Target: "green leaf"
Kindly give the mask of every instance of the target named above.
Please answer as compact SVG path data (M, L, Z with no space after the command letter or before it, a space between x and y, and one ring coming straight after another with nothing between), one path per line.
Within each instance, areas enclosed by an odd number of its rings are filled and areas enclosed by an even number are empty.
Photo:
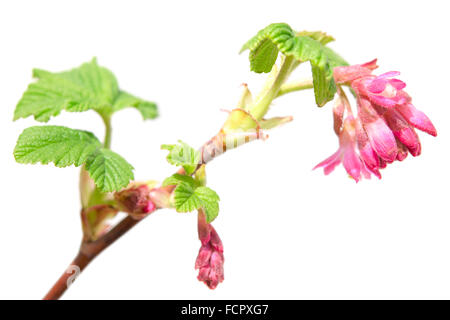
M158 111L157 106L155 103L143 100L124 91L120 91L120 92L115 101L113 107L113 111L115 112L124 108L129 107L133 107L137 109L141 114L144 120L151 119L158 117Z
M17 162L22 163L30 163L34 164L39 162L45 164L52 162L58 167L66 167L70 165L80 166L86 163L86 169L100 190L104 192L108 192L119 190L128 185L129 181L133 179L132 166L116 153L110 150L102 148L102 144L92 133L85 131L72 129L60 126L36 126L25 129L18 139L14 152L14 156Z
M202 202L198 196L195 192L195 188L189 184L185 183L180 183L174 191L174 202L177 212L190 212L196 210L202 206Z
M57 116L63 110L71 112L80 112L92 109L97 111L102 114L109 115L116 111L126 107L134 107L140 111L144 119L152 119L158 117L157 108L154 103L143 100L123 91L119 90L117 81L113 73L107 69L98 65L95 57L91 62L85 63L79 67L66 71L55 73L39 69L33 69L33 77L39 79L34 83L30 84L15 108L14 119L15 120L32 116L38 121L46 122L53 116Z
M127 186L130 181L134 179L133 168L126 160L116 153L108 149L102 148L97 150L86 160L86 169L89 173L90 176L94 181L99 189L103 192L110 192L119 190Z
M200 208L202 208L205 210L206 218L208 223L212 222L217 216L219 211L219 207L218 202L220 199L216 192L211 189L207 187L202 186L195 188L191 185L187 183L181 182L174 191L174 195L175 207L178 212L190 212Z
M297 60L302 62L309 61L312 67L313 81L316 103L320 106L324 105L333 98L336 92L336 88L333 77L333 68L340 65L348 65L347 62L332 50L324 45L330 41L331 37L319 32L300 33L304 35L298 35L293 31L289 25L282 23L276 23L268 26L260 31L242 47L241 52L248 49L251 51L249 55L251 70L258 73L269 72L272 68L279 50L286 56L292 56Z
M272 41L268 39L264 39L255 49L251 51L249 57L251 70L258 73L262 73L262 72L266 73L270 72L277 58L278 54L278 49L276 45Z
M180 140L178 145L167 145L165 144L161 146L161 149L169 150L169 154L168 154L166 159L170 164L178 166L182 166L185 170L187 175L191 175L195 170L200 160L200 153L191 147L187 144Z
M272 24L261 30L241 48L240 53L248 49L250 50L249 58L252 71L259 73L265 72L266 73L270 72L275 61L279 50L283 52L285 51L285 43L295 37L295 35L291 28L287 24L280 23L276 24Z
M219 210L219 206L218 201L220 201L219 197L215 191L205 186L202 186L195 189L195 193L201 201L203 209L205 210L206 220L209 224L218 216Z
M72 112L79 112L91 109L101 110L110 107L118 94L118 88L117 81L113 74L105 68L98 66L95 58L91 62L85 63L79 67L68 71L54 73L38 69L34 70L33 75L39 79L38 81L29 85L22 98L17 105L14 116L14 120L27 117L33 115L36 120L46 122L53 116L58 115L63 109Z
M101 146L100 141L91 133L86 131L76 130L60 126L35 126L25 129L19 137L14 152L14 156L17 162L22 163L35 163L39 162L46 164L52 162L58 167L65 167L70 165L81 166L94 151Z

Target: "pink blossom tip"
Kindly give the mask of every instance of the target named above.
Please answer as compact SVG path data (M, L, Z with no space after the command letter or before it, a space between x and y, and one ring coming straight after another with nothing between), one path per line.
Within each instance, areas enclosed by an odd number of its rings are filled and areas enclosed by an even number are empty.
M336 104L333 109L334 129L339 138L339 149L332 155L317 165L314 169L323 167L325 175L331 173L338 165L342 163L349 176L357 182L364 178L370 178L371 174L381 178L380 169L386 168L387 164L396 161L404 161L409 153L414 157L420 155L422 148L418 135L414 129L418 129L433 136L437 136L437 131L431 121L424 113L413 106L411 97L404 91L406 83L396 78L401 74L397 71L387 72L377 76L372 73L378 67L375 60L364 64L336 67L333 71L335 81L338 85ZM349 85L354 91L357 102L357 116L355 117L340 84Z
M195 263L195 269L199 269L198 280L203 282L211 289L215 289L219 283L223 282L224 278L224 263L223 246L220 237L212 225L207 223L203 211L199 209L198 222L198 228L199 238L202 244Z

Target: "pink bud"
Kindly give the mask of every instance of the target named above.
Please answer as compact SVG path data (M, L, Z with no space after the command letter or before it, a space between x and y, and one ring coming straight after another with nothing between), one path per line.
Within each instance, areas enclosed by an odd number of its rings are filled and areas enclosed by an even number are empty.
M367 134L362 126L361 122L357 118L356 125L356 134L358 146L360 153L362 159L367 168L372 172L380 179L381 175L378 169L380 164L378 155L376 153L373 149L368 138Z
M403 105L398 106L397 109L403 116L408 122L410 124L416 128L429 134L433 136L437 136L437 131L432 123L428 117L422 112L416 109L412 104L408 103Z
M358 99L359 113L363 125L373 149L374 149L378 156L388 162L392 162L396 159L397 153L397 146L395 138L391 130L375 110L369 101L363 98Z
M402 161L406 158L408 154L408 150L405 145L398 141L397 142L398 146L397 159L398 161Z
M341 145L343 150L342 157L342 162L345 169L350 176L358 183L361 178L361 171L363 166L361 160L356 152L355 148L354 137L354 129L347 128L351 125L347 125L340 137ZM348 132L351 130L353 132Z
M418 136L414 130L398 112L394 109L389 109L384 115L385 120L395 136L400 142L406 146L413 156L417 156L420 152L420 142Z
M211 224L207 224L203 210L199 210L198 219L198 228L199 238L202 244L197 257L195 265L195 269L199 269L198 280L203 282L211 289L215 289L219 283L221 283L224 279L224 271L223 267L224 263L223 246L219 236Z

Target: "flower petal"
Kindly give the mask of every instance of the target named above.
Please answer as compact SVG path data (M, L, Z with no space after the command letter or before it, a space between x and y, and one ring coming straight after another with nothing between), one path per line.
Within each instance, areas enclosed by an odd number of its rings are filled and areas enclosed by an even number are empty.
M363 98L359 99L359 111L360 117L372 147L380 158L381 158L388 162L392 162L396 159L397 153L397 146L395 138L392 132L383 119L378 114L371 105L369 101Z
M195 269L199 269L203 267L205 267L209 265L210 258L212 254L213 251L210 245L208 244L203 246L202 246L199 251L195 264Z
M367 68L371 70L374 70L379 67L377 66L376 62L377 64L377 60L376 58L374 59L373 60L368 62L361 65L362 67Z
M376 64L377 59L364 64L360 64L349 66L341 66L333 68L333 73L336 83L345 83L364 77L370 76L373 70L378 67Z
M373 79L367 87L367 88L370 92L378 94L384 91L388 82L388 80L381 78L377 78Z
M324 170L324 174L327 175L332 172L337 165L341 162L340 155L340 150L338 150L332 155L314 167L313 170L314 170L320 167L325 167Z
M343 165L349 175L358 183L361 178L361 172L362 166L360 158L358 156L353 148L349 147L345 149L343 157Z
M405 83L402 81L398 79L390 79L389 82L389 84L393 86L395 89L400 90L404 89L406 87L406 83Z
M399 141L397 141L398 148L397 157L396 159L399 161L403 161L407 157L408 153L408 150L404 144L403 144Z
M356 122L356 135L358 147L359 149L360 155L364 163L371 172L376 171L379 167L379 159L377 155L373 149L368 138L367 134L362 126L361 122L358 119Z
M390 78L400 75L400 72L396 71L391 71L384 73L378 76L377 78L383 79L384 78Z
M416 128L429 134L433 136L437 136L437 131L429 118L421 111L415 108L412 104L408 103L403 105L398 106L397 109L403 116L408 122L410 124Z
M407 122L402 116L401 114L394 109L390 109L383 115L388 125L391 129L394 135L400 142L406 146L413 156L417 156L420 152L420 142L418 136L414 130Z

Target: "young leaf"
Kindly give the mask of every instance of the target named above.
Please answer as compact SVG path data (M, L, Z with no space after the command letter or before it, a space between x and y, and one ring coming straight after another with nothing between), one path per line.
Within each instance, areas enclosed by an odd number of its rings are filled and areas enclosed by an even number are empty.
M51 116L56 116L63 110L74 112L79 112L91 109L100 110L112 105L118 93L118 88L117 81L113 74L108 70L99 66L94 58L91 62L85 63L79 67L71 70L57 73L53 73L41 70L34 70L34 76L39 77L38 81L29 85L22 98L17 105L14 116L14 120L27 117L33 115L37 121L47 122Z
M52 116L56 116L63 110L71 112L81 112L93 109L103 114L110 114L119 109L129 106L137 108L142 114L145 119L155 118L157 116L155 104L140 99L132 96L119 90L116 78L111 71L98 65L95 58L90 62L82 64L80 67L67 71L55 73L39 69L33 69L33 76L38 78L37 82L30 84L15 108L14 119L15 120L32 116L38 121L47 122Z
M162 145L161 148L170 151L166 159L170 164L178 166L182 166L185 170L187 175L191 175L195 170L200 160L200 153L191 147L187 144L180 140L178 145Z
M252 71L259 73L264 72L269 72L272 68L279 50L286 56L292 56L297 60L302 62L309 61L312 67L313 81L316 103L320 106L324 105L333 98L336 92L336 88L333 77L333 68L340 65L348 65L342 58L329 48L322 44L329 42L331 38L328 36L323 36L316 32L303 35L298 35L291 29L289 25L282 23L276 23L268 26L260 31L242 47L241 52L248 49L250 50L249 58Z
M177 212L190 212L196 210L202 206L202 202L198 196L195 192L195 188L191 185L187 183L180 183L174 191L174 202Z
M103 192L108 192L117 191L127 186L130 181L134 179L133 168L126 160L116 153L108 149L102 148L97 150L92 154L90 155L86 162L86 169L89 173L90 176L94 181L99 189Z
M35 163L40 162L45 165L52 161L58 167L65 167L70 165L81 166L86 160L95 150L101 146L100 141L91 133L86 131L76 130L60 126L36 126L25 129L19 137L14 152L14 156L17 162L22 163Z
M204 186L202 186L195 189L195 193L201 201L202 203L202 207L204 208L207 222L210 223L218 216L219 210L219 206L218 202L220 199L216 192L209 188Z
M279 49L283 52L286 51L284 47L286 42L290 41L295 35L289 25L282 23L275 24L272 24L261 30L241 48L240 53L248 49L251 51L249 57L252 71L259 73L266 73L270 72L275 61Z
M191 185L187 183L181 182L174 191L174 195L175 207L178 212L190 212L200 208L204 208L206 217L208 223L212 222L217 216L219 211L219 207L218 202L220 199L216 192L211 189L207 187L201 186L196 188Z
M155 103L143 100L124 91L120 91L114 103L113 108L113 112L120 110L127 107L133 107L137 109L141 114L144 120L157 118L158 112L157 106Z

